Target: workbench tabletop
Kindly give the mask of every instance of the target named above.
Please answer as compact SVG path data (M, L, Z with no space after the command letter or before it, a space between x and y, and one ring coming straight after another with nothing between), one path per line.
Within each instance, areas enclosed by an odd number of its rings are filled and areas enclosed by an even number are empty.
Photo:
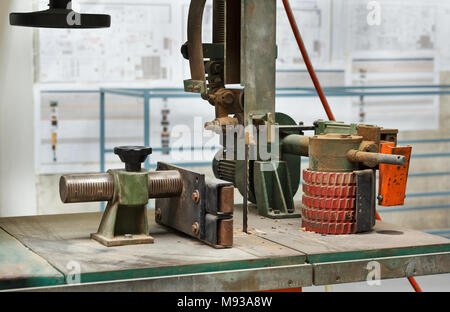
M368 233L342 236L324 235L306 232L301 227L301 219L290 219L274 220L258 216L254 207L249 210L249 234L242 233L242 207L236 206L234 218L234 247L230 249L215 249L183 234L158 225L154 221L154 211L149 211L150 233L155 239L155 244L114 247L108 248L90 239L90 234L96 231L101 219L101 213L4 218L0 218L0 228L5 231L0 233L0 289L20 285L25 287L54 285L67 282L77 264L80 270L80 279L83 284L94 282L124 281L123 287L129 287L127 280L136 279L148 289L149 285L163 285L153 279L161 279L182 281L181 276L187 276L185 283L179 282L180 287L190 287L195 284L195 289L210 290L213 284L203 284L216 280L203 277L201 273L216 275L222 272L230 272L225 280L222 276L217 281L223 282L218 289L239 289L250 276L260 276L261 281L267 281L269 276L280 274L280 285L291 282L299 286L321 285L365 280L367 263L374 259L380 261L384 278L394 278L420 274L424 275L450 272L450 240L421 232L400 227L379 221L374 230ZM290 281L293 270L297 270L298 281ZM252 284L247 290L261 289ZM23 280L23 284L13 284L14 280ZM10 270L11 261L17 265ZM153 282L141 281L150 278ZM235 275L239 271L245 273ZM197 282L189 282L198 278ZM225 284L229 288L221 288ZM248 270L254 272L246 274Z
M49 264L46 260L34 253L13 237L4 231L0 229L0 289L33 287L42 286L48 286L64 284L64 275Z
M90 239L90 234L96 232L101 219L102 214L98 213L40 216L9 218L0 218L0 227L36 254L44 259L66 277L74 273L74 265L79 265L81 273L81 279L83 283L91 282L196 273L257 268L298 264L304 264L306 256L300 252L269 241L254 235L249 235L242 233L235 233L234 240L234 247L227 249L215 249L181 233L172 231L155 223L154 218L154 211L149 211L150 234L155 238L155 244L112 247L108 248ZM8 255L0 251L0 257L8 260ZM0 268L5 263L0 262Z
M258 216L256 207L249 205L249 220L248 224L250 231L257 236L298 251L307 255L308 263L316 263L376 258L398 256L450 252L450 239L406 228L379 221L371 232L351 235L323 235L305 231L301 226L301 219L284 219L276 220ZM242 229L242 207L238 206L235 210L235 230Z

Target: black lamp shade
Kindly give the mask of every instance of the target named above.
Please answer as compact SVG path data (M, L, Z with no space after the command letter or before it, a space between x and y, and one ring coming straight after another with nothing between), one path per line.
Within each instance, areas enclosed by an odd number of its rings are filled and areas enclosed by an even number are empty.
M10 13L10 24L16 26L34 27L53 28L81 29L86 28L106 28L111 26L111 18L109 15L99 14L84 14L78 13L72 10L71 1L67 0L50 0L49 6L48 10L25 13Z

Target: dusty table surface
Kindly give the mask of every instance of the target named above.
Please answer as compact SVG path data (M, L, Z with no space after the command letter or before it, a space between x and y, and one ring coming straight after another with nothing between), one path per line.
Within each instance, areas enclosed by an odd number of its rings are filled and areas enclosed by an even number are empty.
M234 233L234 248L216 249L186 235L158 225L154 222L154 211L150 210L148 213L151 235L156 239L154 244L113 247L106 247L90 239L90 234L96 232L101 219L102 213L37 216L0 219L0 228L4 230L4 235L0 237L0 246L6 245L6 240L14 240L16 247L27 250L29 254L42 260L43 264L47 265L46 269L64 276L72 274L75 266L79 265L82 282L88 282L185 274L291 265L305 263L306 255L298 251L272 242L260 237L243 233ZM0 272L5 268L7 262L14 255L0 247ZM25 267L28 262L19 262L19 266ZM16 270L17 275L22 274ZM44 269L43 273L48 274Z
M450 240L445 238L379 221L371 232L352 235L323 235L304 231L301 226L301 219L285 219L275 220L258 216L256 208L250 204L249 209L249 231L257 236L306 254L309 263L315 263L352 260L376 257L402 256L414 254L448 252L450 251ZM239 205L235 210L234 225L236 230L242 230L242 209Z
M303 279L296 282L308 286L332 281L327 280L329 275L338 282L349 282L364 279L362 273L357 276L351 272L360 270L365 264L357 261L375 258L394 259L397 263L406 256L445 254L445 259L440 255L434 266L441 265L439 273L450 272L450 268L441 263L449 262L450 240L440 237L379 222L371 233L340 236L327 236L305 232L301 227L301 219L272 220L258 216L255 209L250 206L249 215L249 234L242 233L242 209L237 205L234 218L235 233L234 238L234 247L230 249L215 249L183 234L158 225L154 221L154 211L149 210L150 233L155 239L155 244L116 247L108 248L90 239L90 234L96 232L102 213L96 213L5 218L0 218L0 263L1 289L65 284L75 268L79 266L82 283L117 281L121 280L177 276L182 275L271 268L296 267L310 267L310 271L303 269L299 272L305 275ZM405 270L400 267L393 270L391 260L388 264L390 277L401 277ZM340 276L348 270L352 278L335 277L337 269ZM6 275L12 260L15 264L13 274ZM347 268L334 265L336 263L348 265L349 261L354 266ZM407 258L403 262L410 267L412 259ZM321 264L332 264L331 268ZM431 271L423 274L435 274ZM313 277L313 270L318 271Z

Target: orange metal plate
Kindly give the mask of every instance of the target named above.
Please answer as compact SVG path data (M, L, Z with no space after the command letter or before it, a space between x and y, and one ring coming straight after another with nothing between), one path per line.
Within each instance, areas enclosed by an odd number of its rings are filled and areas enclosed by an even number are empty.
M379 169L379 205L384 206L398 206L404 204L409 168L412 149L412 146L400 147L395 147L394 142L387 142L382 144L381 142L380 153L402 155L407 158L406 164L404 167L395 165L380 164Z

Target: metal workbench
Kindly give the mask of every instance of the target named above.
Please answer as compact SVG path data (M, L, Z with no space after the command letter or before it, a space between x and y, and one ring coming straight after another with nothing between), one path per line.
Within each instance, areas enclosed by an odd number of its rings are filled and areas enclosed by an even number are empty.
M234 249L214 249L180 233L155 225L153 211L148 211L151 222L151 233L155 238L155 244L108 248L90 239L90 233L96 232L101 217L101 213L5 218L0 219L0 290L16 289L70 291L253 291L291 288L365 281L368 273L368 262L375 261L381 264L381 278L398 278L450 272L450 239L407 229L381 222L369 233L346 236L326 236L305 232L301 228L299 219L272 220L257 216L255 209L250 208L249 222L250 234L241 233L241 208L236 206ZM78 276L82 284L69 284ZM74 276L79 266L80 274Z

